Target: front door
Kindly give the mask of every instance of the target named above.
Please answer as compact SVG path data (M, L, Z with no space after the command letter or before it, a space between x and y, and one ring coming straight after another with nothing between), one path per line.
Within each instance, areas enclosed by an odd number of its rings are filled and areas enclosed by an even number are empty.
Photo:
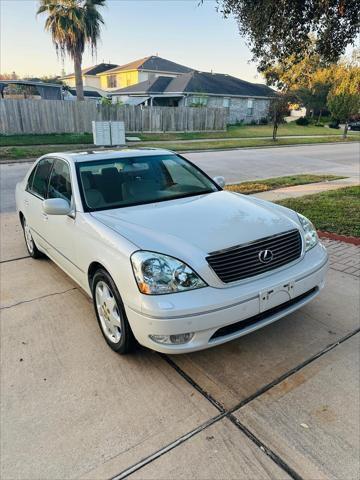
M82 272L77 265L77 257L79 236L77 234L77 224L75 212L75 207L73 209L74 215L46 215L45 221L46 225L46 238L49 244L50 252L51 257L71 276L76 280L80 280L82 276ZM47 198L60 198L65 200L73 207L72 186L70 168L67 162L60 159L56 159L50 175Z

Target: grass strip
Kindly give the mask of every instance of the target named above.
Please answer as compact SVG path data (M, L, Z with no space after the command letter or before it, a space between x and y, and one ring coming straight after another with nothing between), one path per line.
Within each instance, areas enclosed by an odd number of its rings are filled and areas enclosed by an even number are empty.
M360 211L359 207L360 191L360 186L353 186L306 196L278 201L277 203L294 210L304 215L310 219L318 230L330 232L348 236L360 237Z
M278 177L253 181L249 181L233 184L226 185L225 189L228 190L244 194L251 194L287 187L307 184L341 179L346 177L331 175L299 174L301 175L297 175Z

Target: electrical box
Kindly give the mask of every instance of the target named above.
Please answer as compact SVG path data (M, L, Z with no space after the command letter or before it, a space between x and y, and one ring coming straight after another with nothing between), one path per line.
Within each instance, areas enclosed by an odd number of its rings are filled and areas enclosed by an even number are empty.
M125 126L124 122L110 122L111 138L111 144L115 146L121 146L126 144L125 137Z
M100 146L110 146L112 145L111 141L111 137L110 122L109 122L92 121L92 128L93 132L94 144Z
M124 122L116 122L104 121L106 122L92 121L92 127L94 140L94 144L98 146L120 146L126 144L125 137L125 126Z

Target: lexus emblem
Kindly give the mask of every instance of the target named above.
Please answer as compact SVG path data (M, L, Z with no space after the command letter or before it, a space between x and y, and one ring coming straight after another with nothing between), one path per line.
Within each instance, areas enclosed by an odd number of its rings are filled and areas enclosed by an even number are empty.
M266 264L272 261L273 257L273 252L270 250L261 250L258 255L259 261L264 264Z

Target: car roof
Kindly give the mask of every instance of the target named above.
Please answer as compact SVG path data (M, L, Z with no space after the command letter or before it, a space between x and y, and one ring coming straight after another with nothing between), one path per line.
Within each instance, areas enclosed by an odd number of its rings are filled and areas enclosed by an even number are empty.
M133 157L142 157L154 155L164 155L173 154L175 153L169 150L146 147L148 148L133 148L111 149L90 149L83 151L56 152L45 155L47 157L62 158L75 163L92 161L105 160Z

